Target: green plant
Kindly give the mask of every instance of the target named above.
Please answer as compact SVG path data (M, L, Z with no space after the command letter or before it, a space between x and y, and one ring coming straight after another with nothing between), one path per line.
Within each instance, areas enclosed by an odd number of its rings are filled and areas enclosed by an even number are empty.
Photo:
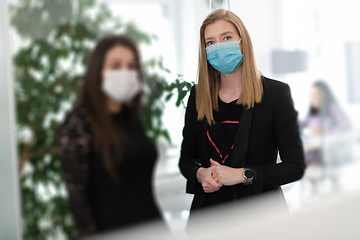
M177 94L176 106L179 107L181 103L184 105L183 99L190 90L194 82L190 83L182 80L182 76L178 74L178 78L173 82L169 84L164 77L162 77L156 74L151 74L145 70L146 86L145 91L144 104L142 113L142 117L145 128L148 132L148 136L151 138L154 143L157 143L157 140L162 136L170 142L171 140L168 133L167 129L165 128L161 119L162 114L165 107L165 102L169 101L174 95L174 89ZM159 61L153 60L150 61L145 64L146 65L145 69L151 69L154 65L158 65L161 69L167 72L170 70L163 68L162 58L160 58ZM165 96L164 100L162 97Z
M82 83L82 78L88 56L94 44L99 37L113 32L127 34L139 44L150 44L157 38L153 34L145 33L138 29L135 23L126 23L117 18L113 17L109 9L104 4L98 5L95 0L20 0L10 7L12 24L26 44L20 48L14 57L16 106L17 114L19 165L22 199L23 239L47 239L52 238L60 232L68 239L76 239L76 233L69 210L61 174L61 168L57 150L58 143L57 136L58 129L65 113L76 99L77 92ZM144 73L146 82L144 104L142 115L145 127L149 135L154 142L162 136L170 141L168 133L164 127L161 118L164 108L164 102L169 100L173 95L173 90L177 89L177 106L179 106L186 94L190 90L191 84L183 81L179 78L169 85L162 73L171 72L164 67L162 58L158 57L144 63Z

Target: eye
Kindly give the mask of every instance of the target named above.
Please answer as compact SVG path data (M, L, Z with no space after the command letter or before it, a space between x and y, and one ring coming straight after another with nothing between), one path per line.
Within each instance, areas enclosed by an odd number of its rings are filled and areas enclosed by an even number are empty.
M137 64L133 62L128 64L128 69L137 69Z
M210 45L214 44L214 41L208 41L207 43L206 41L206 46L210 46Z
M233 37L229 36L227 36L223 38L225 39L223 40L229 40Z
M121 67L121 62L117 61L116 62L112 62L110 65L110 68L113 69L120 69Z

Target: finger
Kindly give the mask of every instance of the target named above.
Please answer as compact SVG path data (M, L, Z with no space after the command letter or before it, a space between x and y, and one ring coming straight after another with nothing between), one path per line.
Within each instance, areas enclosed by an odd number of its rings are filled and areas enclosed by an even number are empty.
M211 189L204 189L204 192L207 193L212 193L216 191L217 190Z
M223 186L224 185L222 181L223 180L219 174L218 176L214 177L213 178L214 181L217 182L219 187Z
M214 161L214 160L210 158L210 163L214 166L221 166L221 164L220 164L216 161Z
M216 178L218 179L214 179L218 184L219 187L222 187L224 185L221 180L220 178Z
M216 188L210 185L211 186L205 187L203 188L205 192L213 192L219 190L219 188Z
M207 180L208 183L214 187L217 188L221 187L220 186L220 184L212 178L211 178Z
M220 189L209 189L207 190L203 190L207 193L212 193L217 191Z
M211 177L213 178L217 178L221 177L221 170L220 172L221 169L214 167L214 168L211 173Z
M203 187L204 191L207 193L216 191L216 187L215 189L214 187L210 185L210 186Z
M207 181L203 181L205 182L202 184L202 187L205 189L209 189L214 187L209 183Z

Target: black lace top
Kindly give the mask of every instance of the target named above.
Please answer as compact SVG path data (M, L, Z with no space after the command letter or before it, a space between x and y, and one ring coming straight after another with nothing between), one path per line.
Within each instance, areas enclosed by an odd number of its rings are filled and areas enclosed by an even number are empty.
M146 135L139 119L129 119L123 114L113 115L113 120L127 137L123 144L123 154L122 163L116 171L121 179L120 183L113 181L105 166L101 155L94 150L90 116L84 108L77 108L69 113L61 128L60 135L60 156L69 199L70 206L78 231L81 236L96 232L100 232L160 217L160 215L154 200L152 186L152 175L157 153L155 148Z

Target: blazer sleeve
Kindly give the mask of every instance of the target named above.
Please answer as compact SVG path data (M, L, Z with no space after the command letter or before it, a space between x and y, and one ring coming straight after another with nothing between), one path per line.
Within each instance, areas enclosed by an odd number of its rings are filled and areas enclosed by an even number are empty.
M274 98L273 111L273 131L275 139L275 143L279 151L281 162L276 164L249 166L250 168L254 169L255 174L255 178L252 185L252 191L254 194L279 187L280 186L300 179L303 175L305 168L304 152L302 142L300 136L297 115L297 113L294 107L289 86L286 84L279 84Z
M196 175L197 171L200 167L199 147L198 144L195 130L197 123L196 96L195 86L193 86L190 93L186 110L185 117L185 124L183 130L183 140L181 146L179 166L180 170L182 174L187 180L186 192L194 194L199 191L203 191L201 185L198 181Z
M85 126L85 118L77 111L73 111L66 119L60 130L60 141L59 151L63 174L68 194L68 198L70 207L78 233L82 236L90 234L96 231L97 226L91 210L91 206L88 199L87 194L89 178L89 164L90 142L91 137Z

